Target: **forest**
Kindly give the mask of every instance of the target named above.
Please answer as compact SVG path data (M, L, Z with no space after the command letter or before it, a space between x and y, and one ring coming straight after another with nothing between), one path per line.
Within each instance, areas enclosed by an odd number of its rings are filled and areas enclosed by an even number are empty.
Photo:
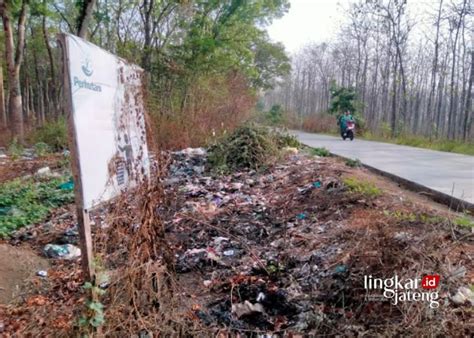
M309 43L292 56L292 73L281 79L280 84L275 90L267 92L264 102L267 106L280 105L289 116L293 127L301 128L304 124L309 129L318 122L327 120L324 116L330 108L331 93L342 87L352 90L356 98L355 110L368 130L389 136L404 134L422 135L431 138L442 138L467 141L473 139L472 106L474 66L472 2L465 0L439 0L426 3L414 1L360 1L352 3L344 9L345 22L340 26L336 39L322 43Z
M269 40L265 27L288 10L289 4L287 0L229 1L144 0L140 1L105 0L101 1L1 0L0 6L3 28L0 32L0 126L3 143L7 144L13 140L21 143L43 141L58 148L65 147L65 136L61 55L56 38L59 32L72 33L85 38L109 51L138 64L148 72L149 113L156 122L160 144L165 147L176 147L202 143L209 135L209 131L217 132L235 127L239 122L249 117L259 91L270 86L273 77L285 76L291 67L282 45Z

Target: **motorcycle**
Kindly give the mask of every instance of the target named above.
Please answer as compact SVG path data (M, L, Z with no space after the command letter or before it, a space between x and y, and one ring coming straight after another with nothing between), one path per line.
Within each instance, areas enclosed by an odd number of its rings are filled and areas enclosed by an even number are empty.
M352 141L354 138L355 126L355 122L353 121L347 121L346 124L346 128L342 135L343 140L347 140L345 139L348 138Z

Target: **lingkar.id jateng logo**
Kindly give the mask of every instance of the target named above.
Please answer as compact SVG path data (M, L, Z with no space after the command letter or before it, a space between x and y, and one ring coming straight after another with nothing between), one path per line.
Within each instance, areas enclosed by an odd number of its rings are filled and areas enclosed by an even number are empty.
M427 275L422 278L400 278L396 275L391 278L375 278L370 275L368 276L364 276L364 287L367 291L366 299L369 300L380 299L381 295L385 300L389 300L394 306L402 302L427 302L430 308L438 308L440 304L438 303L439 293L436 291L439 285L440 279L440 275ZM382 295L378 294L369 293L369 290L383 290Z
M83 88L98 92L101 92L102 90L101 86L93 82L90 82L85 79L81 80L78 76L74 76L74 86L76 86L80 88ZM92 66L91 61L89 57L86 57L82 63L81 68L81 69L85 76L90 77L92 76L94 72Z

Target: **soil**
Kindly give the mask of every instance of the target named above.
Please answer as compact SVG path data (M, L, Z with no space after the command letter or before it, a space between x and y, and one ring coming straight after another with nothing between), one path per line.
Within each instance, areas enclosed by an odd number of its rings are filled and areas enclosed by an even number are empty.
M49 166L52 170L59 166L59 162L61 158L61 155L52 155L50 156L41 158L33 159L22 159L16 160L4 159L0 159L0 183L12 180L18 177L23 177L27 175L31 175L35 173L38 169Z
M39 270L48 270L50 265L47 259L39 256L26 245L18 247L15 247L8 244L0 244L0 304L6 304L21 298L28 285L28 282L31 281Z
M453 210L447 206L436 202L431 199L425 194L419 193L405 189L395 182L386 177L376 174L365 168L360 168L357 170L352 170L342 176L345 177L353 177L374 183L379 188L386 194L390 196L388 199L394 206L401 207L407 204L422 206L423 209L442 214L443 216L451 218L459 216L460 213Z

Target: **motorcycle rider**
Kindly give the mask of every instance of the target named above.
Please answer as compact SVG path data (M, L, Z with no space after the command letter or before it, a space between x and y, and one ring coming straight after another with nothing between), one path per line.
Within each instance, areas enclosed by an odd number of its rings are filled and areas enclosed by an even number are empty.
M337 123L340 127L341 136L344 137L344 133L346 132L347 124L348 120L349 121L355 122L349 110L347 110L344 114L340 116Z

